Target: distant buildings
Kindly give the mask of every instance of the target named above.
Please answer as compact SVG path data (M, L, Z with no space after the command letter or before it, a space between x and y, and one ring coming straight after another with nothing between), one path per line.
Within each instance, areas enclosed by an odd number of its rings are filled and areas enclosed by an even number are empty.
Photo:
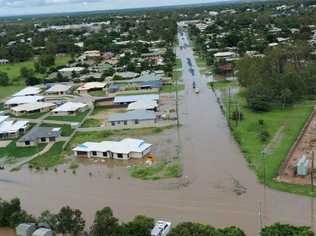
M35 113L41 113L48 112L54 109L57 106L53 103L45 102L32 102L34 103L29 103L16 106L10 108L10 111L13 115L18 116L29 115Z
M56 84L50 87L50 88L46 90L46 94L49 95L63 95L68 94L72 87L71 85L58 84Z
M152 144L146 143L143 140L127 138L117 142L115 141L104 141L99 143L95 142L87 142L79 145L73 149L75 157L93 158L112 159L125 160L134 159L138 159L142 158L151 153L152 148Z
M103 90L106 85L106 83L100 82L89 82L87 83L86 83L79 87L77 90L80 94L86 94L90 91Z

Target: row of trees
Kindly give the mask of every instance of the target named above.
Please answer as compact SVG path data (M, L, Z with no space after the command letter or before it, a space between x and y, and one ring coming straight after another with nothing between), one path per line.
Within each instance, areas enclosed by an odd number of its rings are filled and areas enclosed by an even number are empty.
M77 209L73 209L68 206L62 207L57 214L52 213L49 211L44 211L37 219L22 209L19 199L13 199L10 201L0 200L0 227L9 227L14 228L21 223L43 223L47 224L56 232L65 235L77 235L85 229L85 221L82 216L82 212ZM154 219L142 215L136 216L133 220L126 223L119 223L119 221L113 214L112 210L108 207L104 207L104 208L96 212L93 223L89 230L91 236L150 236L151 229L154 227ZM169 235L172 236L244 236L246 235L239 227L233 226L220 229L215 228L209 225L189 222L185 222L177 225L173 228ZM290 225L275 224L273 225L264 227L261 231L260 236L314 236L314 234L309 227L298 227Z
M316 65L310 57L310 50L308 46L302 44L298 44L293 46L289 46L279 47L266 52L266 57L262 58L244 58L239 62L238 67L239 70L238 75L239 81L242 86L246 88L246 97L249 107L255 111L268 111L275 106L279 106L284 107L305 98L309 98L315 96L316 92Z

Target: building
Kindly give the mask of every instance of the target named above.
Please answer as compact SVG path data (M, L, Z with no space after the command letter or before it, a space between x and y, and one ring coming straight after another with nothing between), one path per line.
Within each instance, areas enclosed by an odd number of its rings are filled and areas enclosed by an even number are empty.
M139 101L145 101L143 100L150 101L156 101L158 104L160 99L158 94L142 94L140 95L136 95L120 96L116 96L114 99L113 103L116 104L127 105L134 102Z
M127 160L135 158L135 159L139 159L144 157L151 153L152 148L152 144L145 143L143 140L127 138L120 141L104 141L99 143L95 142L88 142L81 144L73 149L75 157L95 158L110 159Z
M42 96L34 95L36 96L23 96L13 97L8 100L4 103L5 107L5 108L9 108L24 104L32 103L37 102L44 102L45 100L46 99Z
M11 97L26 96L33 96L37 95L41 93L41 89L38 87L31 86L27 87L18 92Z
M61 128L41 127L34 127L34 128L29 131L29 132L16 142L16 145L20 147L27 146L35 146L41 143L45 143L54 142L58 141L61 136Z
M34 232L33 232L32 236L53 236L55 235L51 229L44 228L40 228L38 229Z
M58 84L56 84L50 87L50 88L46 90L46 94L49 95L63 95L68 94L72 87L71 85Z
M129 104L127 109L130 111L135 110L147 110L158 111L158 105L157 101L153 100L139 100L135 102Z
M130 111L122 113L116 113L111 115L108 119L108 124L111 126L133 127L138 126L146 126L155 125L157 121L156 115L154 111L144 110L132 110L134 111Z
M33 232L35 232L36 228L36 225L35 224L31 224L21 223L23 224L19 224L16 228L15 230L16 232L16 236L32 236Z
M139 77L139 74L134 72L130 72L129 71L125 72L119 72L115 73L114 77L115 76L119 76L118 77L122 78L122 80L129 80L137 77L138 75Z
M32 103L29 103L20 105L13 107L10 108L10 112L16 116L20 116L25 115L36 113L41 113L48 112L55 108L57 106L53 103L41 102L36 102Z
M25 134L26 131L29 125L29 122L20 120L18 121L13 120L9 120L9 117L7 116L0 116L0 140L8 139L12 139L16 138L21 135Z
M99 82L90 82L86 83L79 87L77 90L80 94L85 94L89 92L90 91L103 90L106 85L105 83Z
M214 57L217 62L222 61L220 60L230 61L238 59L238 54L234 52L226 51L228 52L219 52L214 54Z
M55 116L73 115L75 115L85 111L88 109L88 105L83 103L75 102L67 102L62 105L58 107L51 111L52 115Z
M79 74L86 69L83 67L70 67L68 68L63 68L57 71L63 76L66 77L70 77L74 74Z

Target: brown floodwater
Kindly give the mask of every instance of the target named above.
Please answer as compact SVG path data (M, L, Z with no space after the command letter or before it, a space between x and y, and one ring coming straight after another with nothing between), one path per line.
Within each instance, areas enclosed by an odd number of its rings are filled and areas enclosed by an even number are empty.
M25 168L17 172L0 171L0 196L6 199L18 197L22 200L23 207L31 213L37 215L43 210L48 209L55 212L65 205L81 209L88 224L92 222L95 211L105 206L110 206L118 218L123 221L129 220L138 214L144 214L152 217L168 219L174 223L185 221L192 221L206 223L219 227L230 225L237 225L243 229L250 235L257 235L260 227L260 211L263 215L262 220L263 224L278 222L302 225L310 225L312 221L312 202L309 198L267 189L257 182L255 174L248 166L238 146L231 136L214 95L207 87L205 78L200 78L197 67L190 48L177 52L183 62L183 77L186 88L180 95L180 119L182 126L178 129L173 128L160 134L139 137L151 142L156 145L154 152L161 158L172 158L177 155L179 150L184 170L184 177L177 179L168 179L156 181L143 181L131 178L128 174L128 166L134 163L126 163L119 166L106 163L83 163L74 175L69 169L65 174L61 169L56 173L53 171L35 172ZM192 60L195 71L195 77L189 73L186 60L189 56ZM200 89L200 94L195 94L192 88L193 78Z

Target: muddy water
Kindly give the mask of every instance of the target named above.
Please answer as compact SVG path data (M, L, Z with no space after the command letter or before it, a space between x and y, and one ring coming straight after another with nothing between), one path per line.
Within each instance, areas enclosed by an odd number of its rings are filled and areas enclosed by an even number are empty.
M56 173L52 171L40 173L31 172L26 168L18 172L10 173L6 171L0 171L0 195L4 198L20 197L26 210L37 215L46 208L56 212L61 206L68 205L82 210L88 223L92 223L94 211L105 206L112 206L115 215L125 222L138 214L145 214L152 217L168 219L175 223L182 221L197 221L221 227L233 224L241 227L250 235L257 235L259 228L259 207L264 215L263 224L278 222L297 224L311 224L311 201L307 198L274 191L267 189L265 193L263 186L257 183L255 174L249 169L237 145L231 137L214 95L207 87L205 79L200 78L198 73L193 77L189 74L186 58L191 57L196 74L198 72L191 48L178 52L183 61L183 76L186 89L180 96L180 118L182 126L179 130L174 129L155 136L143 137L157 146L157 151L160 156L169 158L177 154L177 148L181 147L181 155L184 167L184 175L182 179L164 180L153 182L140 181L129 177L126 164L118 167L109 165L105 163L91 163L82 165L75 175L69 171L65 173L61 170ZM193 78L200 90L200 94L196 95L192 88ZM90 171L93 175L89 176Z

